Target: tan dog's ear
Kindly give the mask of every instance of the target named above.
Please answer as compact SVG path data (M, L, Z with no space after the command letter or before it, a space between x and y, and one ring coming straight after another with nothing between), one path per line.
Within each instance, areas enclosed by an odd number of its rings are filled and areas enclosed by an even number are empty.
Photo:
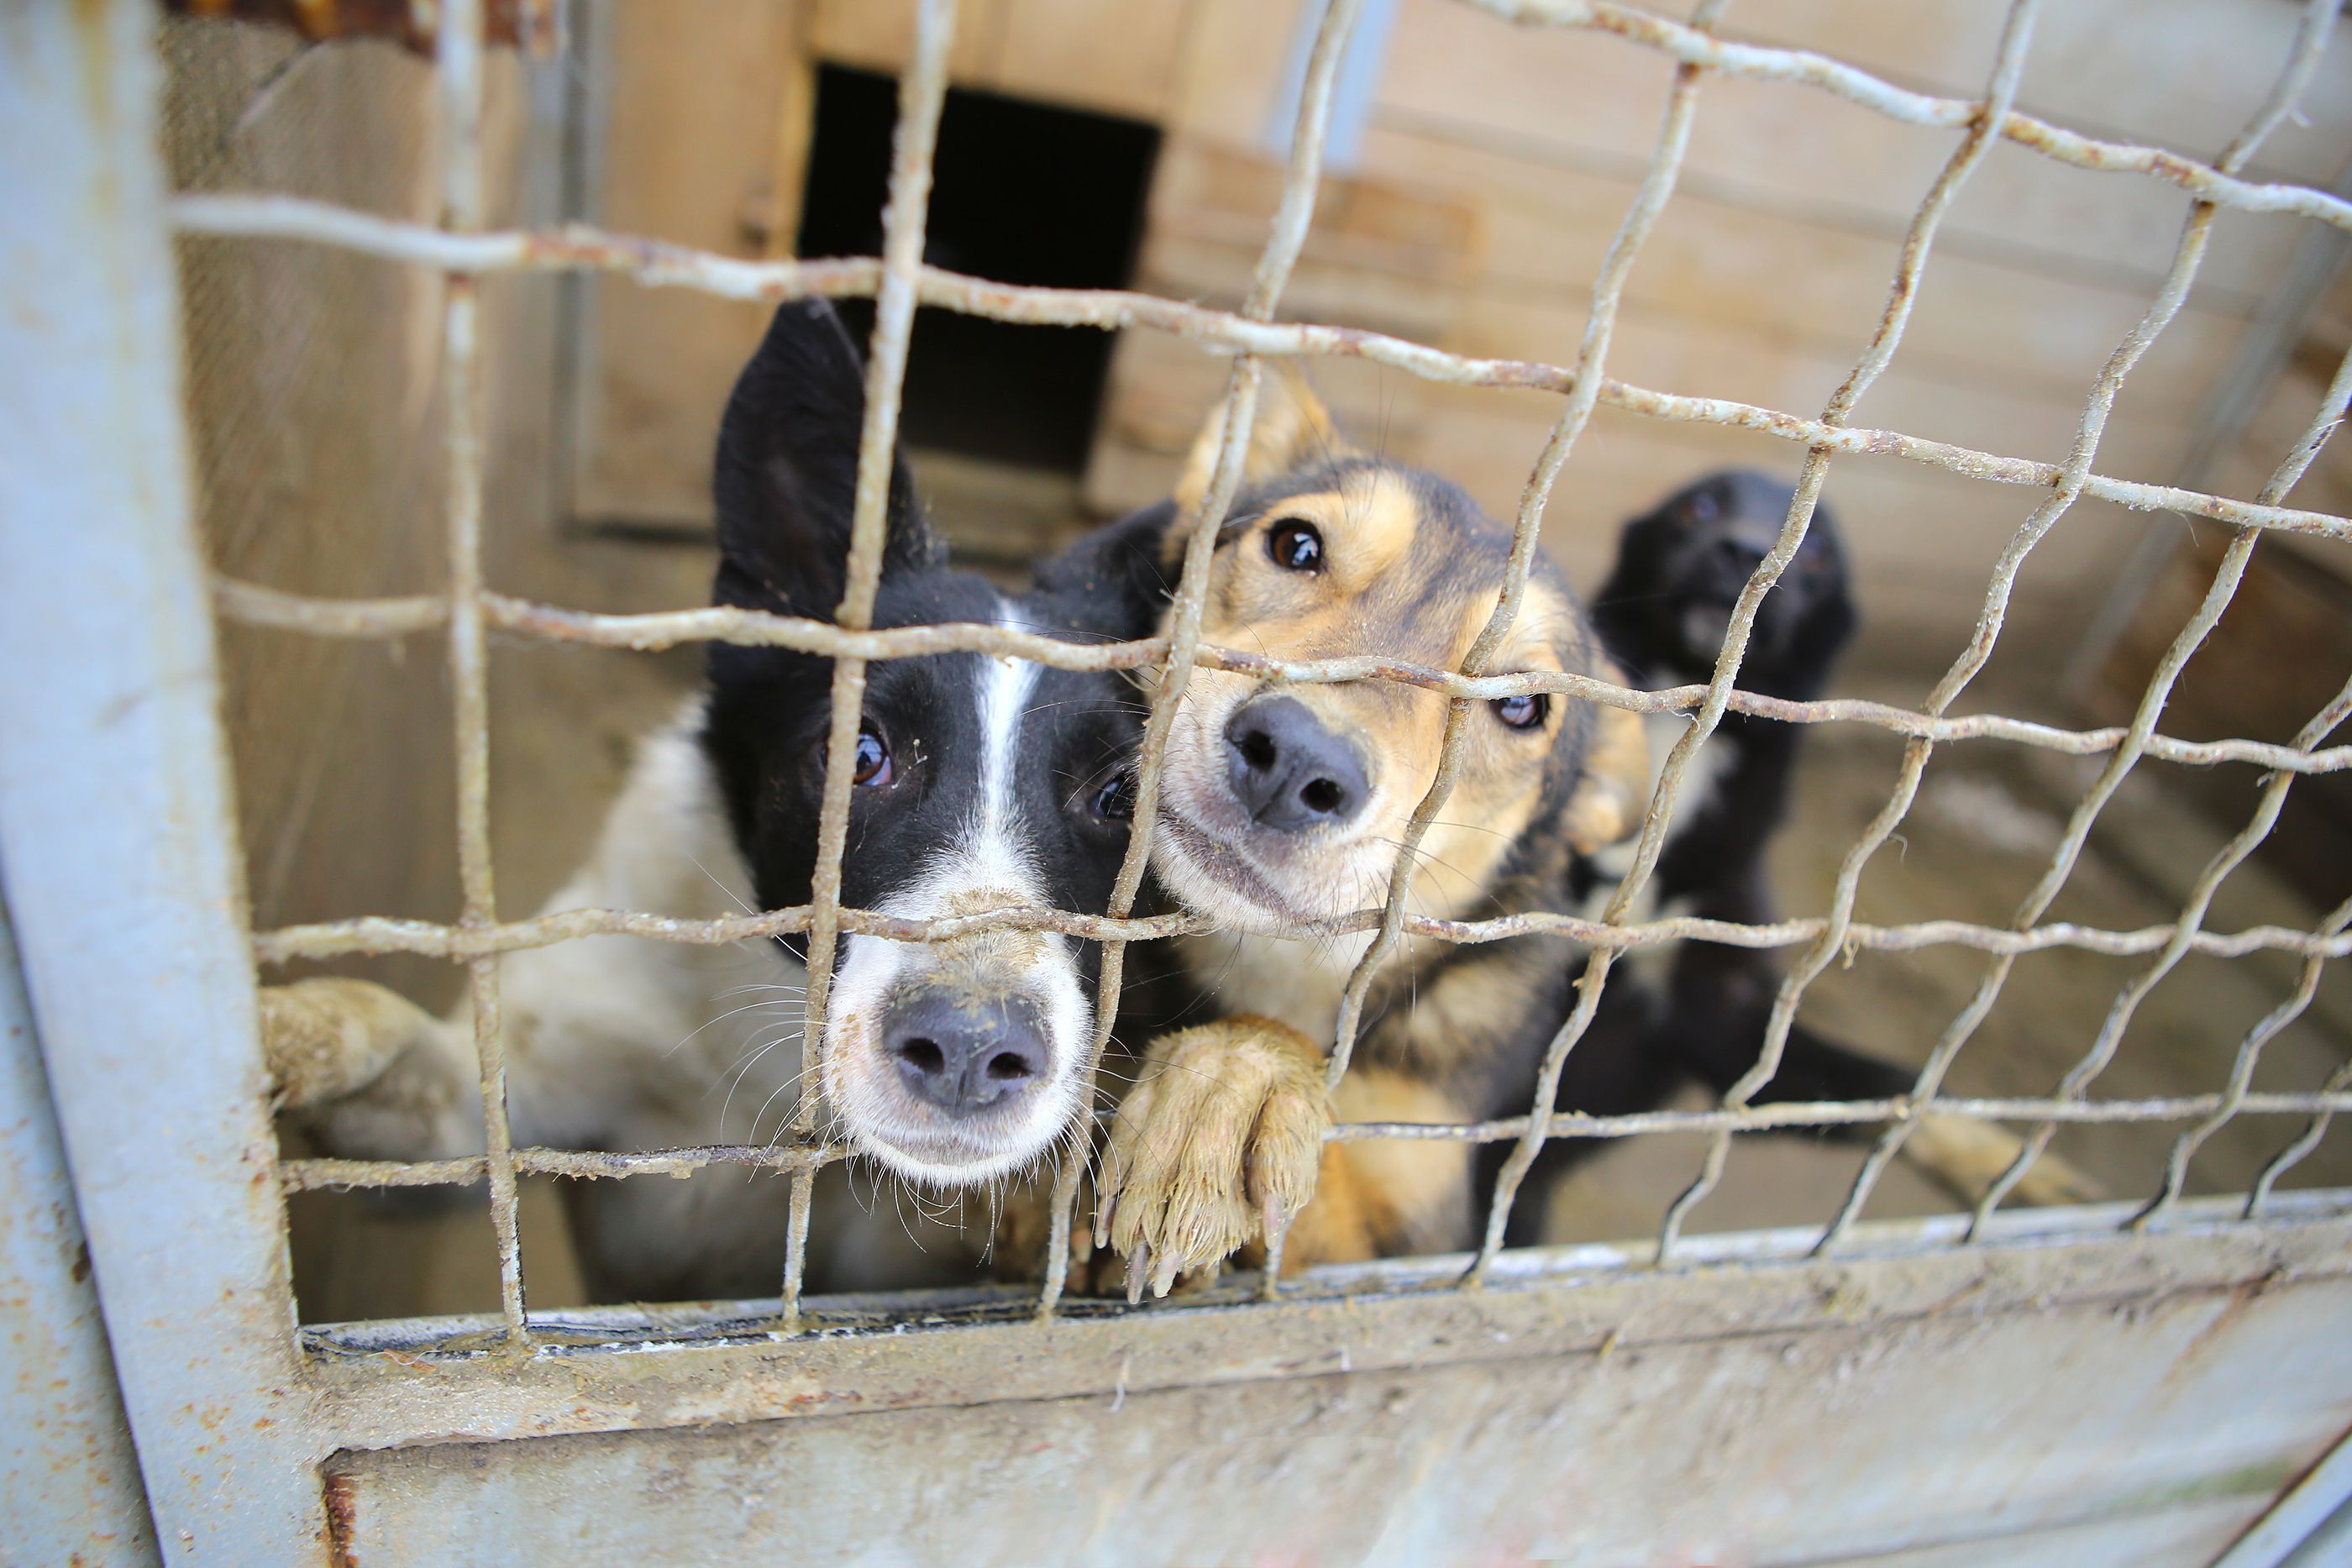
M1263 375L1244 463L1243 484L1255 484L1316 464L1351 455L1355 450L1339 434L1328 411L1296 367L1276 362ZM1223 436L1225 406L1222 400L1211 413L1192 448L1174 493L1179 519L1192 517L1209 490ZM1176 549L1181 549L1181 528L1169 533Z
M1634 835L1646 810L1651 785L1651 765L1646 726L1641 713L1599 705L1580 777L1566 809L1565 824L1569 842L1578 853L1590 855ZM1631 684L1611 661L1595 655L1591 674L1622 685Z

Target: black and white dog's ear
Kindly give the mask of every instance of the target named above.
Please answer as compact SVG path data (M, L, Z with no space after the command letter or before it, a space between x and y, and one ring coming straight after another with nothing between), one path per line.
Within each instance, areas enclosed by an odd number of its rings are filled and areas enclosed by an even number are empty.
M790 302L780 307L761 344L738 379L722 420L714 468L714 497L721 560L715 601L831 619L844 593L865 404L861 360L830 304L821 299ZM888 495L884 573L933 565L939 554L902 459L893 451Z
M1173 502L1164 501L1088 532L1038 569L1035 580L1038 590L1066 601L1084 629L1121 640L1147 637L1156 632L1170 603L1177 570L1165 563L1169 535L1179 520Z

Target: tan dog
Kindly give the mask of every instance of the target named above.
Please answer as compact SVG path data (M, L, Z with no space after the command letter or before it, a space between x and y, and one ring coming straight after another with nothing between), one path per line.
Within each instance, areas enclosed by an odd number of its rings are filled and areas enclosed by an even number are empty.
M1461 1124L1528 1111L1543 1052L1570 1012L1582 953L1557 938L1520 937L1470 946L1410 937L1370 985L1350 1070L1327 1102L1325 1065L1347 980L1371 937L1302 939L1276 934L1383 903L1408 821L1436 774L1448 709L1438 693L1390 681L1284 685L1244 673L1196 671L1172 727L1152 864L1168 894L1231 929L1181 940L1185 967L1224 1019L1156 1040L1111 1126L1093 1241L1127 1258L1129 1292L1208 1269L1288 1226L1284 1266L1468 1248L1477 1228L1479 1145L1451 1138L1325 1142L1332 1120ZM1244 486L1220 530L1202 627L1205 643L1291 661L1367 655L1390 663L1455 669L1488 622L1504 576L1511 532L1447 481L1350 446L1301 382L1272 377L1250 444ZM1539 911L1589 912L1616 883L1593 860L1636 828L1654 785L1643 720L1628 711L1541 695L1496 700L1471 716L1453 789L1421 844L1409 897L1412 913L1460 920ZM1608 1007L1571 1055L1560 1108L1606 1115L1656 1108L1687 1079L1721 1089L1753 1061L1754 1049L1668 1053ZM1092 589L1127 594L1139 636L1162 622L1183 546L1176 529L1204 493L1223 434L1213 416L1171 503L1108 528L1076 554ZM1555 566L1538 555L1517 614L1486 669L1618 675ZM1910 1074L1797 1031L1775 1083L1801 1097L1878 1098ZM1946 1116L1912 1142L1914 1155L1958 1189L2020 1146L2004 1128ZM2030 1200L2079 1197L2081 1178L2048 1161ZM1590 1145L1552 1145L1558 1160Z
M1474 1145L1454 1139L1324 1143L1333 1113L1346 1120L1463 1123L1525 1110L1544 1047L1568 1012L1579 956L1554 938L1518 938L1467 946L1411 937L1370 988L1352 1068L1327 1103L1324 1063L1347 980L1371 936L1299 938L1276 933L1382 904L1408 824L1436 775L1449 705L1439 692L1388 681L1280 685L1246 674L1204 669L1194 673L1172 729L1152 855L1155 873L1176 900L1233 929L1181 940L1186 968L1226 1018L1155 1040L1112 1125L1095 1239L1129 1259L1130 1288L1211 1267L1288 1222L1288 1264L1459 1248L1472 1236ZM1357 654L1440 669L1457 668L1496 609L1511 534L1445 480L1352 448L1303 384L1274 379L1253 430L1244 486L1220 532L1202 632L1206 643L1296 661ZM1538 694L1485 703L1470 716L1451 793L1421 843L1409 900L1412 914L1461 919L1574 907L1573 867L1637 821L1648 758L1640 719L1622 711ZM1213 419L1171 502L1103 531L1060 569L1131 599L1140 635L1160 618L1182 549L1176 525L1199 504L1223 432ZM1609 674L1583 612L1553 563L1539 556L1490 670Z

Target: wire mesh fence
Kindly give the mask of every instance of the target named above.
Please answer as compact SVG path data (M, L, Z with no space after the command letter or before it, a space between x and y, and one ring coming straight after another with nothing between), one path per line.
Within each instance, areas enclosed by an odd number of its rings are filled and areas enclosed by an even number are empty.
M2313 1093L2253 1091L2263 1049L2310 1003L2326 961L2352 951L2352 904L2313 928L2206 929L2214 892L2268 835L2296 778L2352 768L2352 747L2326 744L2352 706L2350 684L2289 743L2181 740L2157 732L2168 692L2228 605L2265 530L2352 539L2352 520L2287 503L2352 397L2352 361L2338 369L2306 432L2251 502L2096 473L2101 439L2119 390L2189 296L2220 210L2284 213L2352 232L2352 202L2301 186L2252 183L2242 171L2312 78L2339 7L2311 0L2273 90L2242 133L2210 162L2081 135L2016 109L2037 0L2014 0L1980 99L1936 99L1820 55L1715 37L1725 0L1702 0L1688 25L1615 4L1470 2L1519 25L1604 31L1666 56L1676 67L1648 170L1601 267L1579 351L1568 365L1464 357L1373 331L1275 319L1312 215L1335 78L1361 3L1333 0L1320 13L1279 206L1242 308L1229 312L1137 293L1003 286L923 264L926 207L956 19L953 0L923 0L901 93L880 257L755 263L577 225L522 233L484 229L482 0L443 0L432 29L441 117L443 221L437 228L270 193L179 196L172 212L180 233L311 242L447 274L442 335L447 589L433 595L365 601L314 599L223 579L215 598L223 616L317 636L374 639L446 629L454 691L462 915L454 924L368 916L262 932L254 940L260 964L391 951L438 956L467 967L486 1140L483 1155L428 1162L288 1159L287 1190L488 1183L507 1335L530 1340L515 1196L520 1176L638 1176L732 1165L790 1176L782 1328L798 1327L814 1177L850 1151L818 1137L817 1075L804 1074L788 1134L772 1144L609 1153L515 1146L507 1117L500 955L597 935L709 946L794 935L806 940L805 1061L820 1061L834 953L846 934L935 943L986 930L1055 931L1103 945L1087 1074L1089 1089L1114 1026L1129 943L1208 930L1199 915L1132 914L1149 862L1169 733L1193 672L1210 668L1292 684L1385 680L1443 694L1450 706L1438 769L1403 836L1379 906L1286 935L1372 934L1342 993L1327 1082L1348 1073L1372 982L1408 938L1462 944L1537 936L1590 954L1575 1008L1550 1040L1526 1113L1476 1124L1344 1123L1332 1139L1444 1139L1511 1145L1464 1286L1485 1280L1537 1153L1548 1140L1707 1134L1704 1169L1665 1214L1656 1256L1670 1260L1692 1209L1717 1186L1736 1134L1777 1128L1884 1125L1817 1250L1838 1244L1921 1119L1948 1113L2029 1125L2023 1151L1976 1206L1977 1227L2007 1198L2061 1125L2107 1121L2184 1124L2142 1224L2175 1202L2198 1145L2239 1114L2309 1116L2246 1196L2249 1217L2352 1099L2352 1067ZM506 273L598 273L741 299L870 297L877 300L845 591L832 622L728 608L637 615L595 614L502 595L485 583L478 280ZM983 624L872 628L901 384L918 306L1016 323L1171 332L1232 356L1222 439L1205 497L1175 528L1184 549L1162 636L1091 646ZM489 844L487 642L491 635L644 650L709 642L790 649L834 661L814 889L806 905L709 921L601 908L500 920ZM1203 643L1213 540L1241 483L1265 359L1357 356L1432 382L1555 392L1561 408L1519 504L1492 618L1455 669L1362 656L1296 663ZM1647 235L1674 194L1701 90L1717 75L1832 93L1891 121L1963 132L1909 224L1877 330L1817 417L1630 385L1607 373L1621 297ZM873 662L947 652L977 652L1066 669L1145 671L1154 678L1129 841L1103 912L1025 908L924 921L844 906L840 878L864 682ZM1898 350L1946 212L1993 147L2005 141L2081 170L2171 183L2194 199L2162 287L2092 386L2071 451L2056 465L1853 424L1854 407ZM1601 404L1651 418L1746 429L1801 447L1804 469L1776 542L1738 597L1708 683L1645 693L1592 676L1491 668L1521 607L1552 486ZM1928 465L2034 497L1990 580L1973 636L1916 710L1853 700L1789 701L1738 689L1757 612L1803 541L1832 461L1857 453ZM1563 911L1444 920L1411 911L1417 846L1446 801L1476 705L1536 692L1686 720L1643 814L1633 864L1596 920ZM2080 730L1950 710L1992 656L2019 570L2083 497L2215 521L2234 532L2201 604L2159 663L2128 726ZM1878 728L1907 742L1889 799L1844 858L1825 915L1762 924L1636 916L1698 749L1727 715ZM1860 877L1904 821L1937 745L1982 738L2103 760L2040 879L2004 926L1953 919L1877 925L1854 918ZM1715 1110L1595 1116L1554 1109L1559 1081L1622 954L1681 940L1799 950L1773 1006L1760 1056ZM1905 1097L1759 1104L1808 988L1839 955L1944 946L1982 951L1984 973ZM2104 809L2139 760L2251 766L2268 774L2253 814L2200 874L2175 921L2129 931L2046 919ZM2147 994L2189 954L2238 957L2273 950L2303 960L2296 989L2244 1037L2226 1082L2198 1096L2089 1098ZM2146 960L2053 1094L2000 1099L1945 1095L1942 1083L2021 955L2060 947ZM1063 1294L1081 1161L1060 1166L1038 1312L1051 1316ZM1262 1288L1281 1288L1277 1236Z

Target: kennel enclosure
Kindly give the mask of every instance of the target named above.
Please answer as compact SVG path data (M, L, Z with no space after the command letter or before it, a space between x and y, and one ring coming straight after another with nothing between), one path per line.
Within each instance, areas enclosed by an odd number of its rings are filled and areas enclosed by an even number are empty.
M2098 442L2118 389L2189 292L2218 214L2269 211L2352 232L2342 196L2242 172L2326 58L2335 6L2308 5L2271 96L2215 161L2087 137L2016 107L2039 6L2012 5L1979 99L1934 98L1816 54L1721 39L1712 2L1687 24L1610 4L1496 5L1517 22L1610 33L1675 63L1654 152L1608 254L1572 363L1465 356L1374 331L1280 321L1361 5L1337 0L1310 26L1276 222L1238 311L1120 291L998 286L924 264L925 186L958 35L953 5L925 4L913 34L879 259L744 260L579 226L487 228L482 143L487 49L553 46L554 12L536 5L293 8L397 25L435 57L439 225L268 192L172 193L159 155L152 7L12 5L0 26L0 140L12 307L0 327L11 404L1 432L0 866L26 993L12 1009L8 1209L79 1217L87 1268L65 1218L30 1238L10 1329L57 1348L10 1388L27 1411L6 1484L72 1488L85 1535L29 1549L123 1561L494 1561L546 1550L660 1552L721 1517L737 1541L859 1560L1195 1560L1297 1553L1408 1562L1473 1553L1820 1561L2278 1561L2352 1492L2338 1439L2352 1423L2352 1234L2341 1193L2273 1187L2352 1098L2352 1082L2257 1092L2254 1067L2351 943L2342 910L2309 929L2206 930L2205 910L2301 780L2352 767L2330 740L2352 687L2288 743L2164 736L2164 700L2268 534L2342 549L2352 522L2292 502L2352 388L2344 369L2253 500L2107 473ZM1282 670L1289 681L1403 677L1471 706L1530 689L1693 717L1645 829L1643 878L1690 755L1727 711L1881 727L1908 743L1891 798L1820 915L1750 929L1624 918L1527 917L1598 958L1674 938L1766 942L1796 955L1775 1032L1841 953L1954 943L1985 955L1982 982L1903 1102L1752 1106L1769 1061L1722 1107L1623 1119L1554 1116L1549 1089L1600 991L1560 1034L1528 1114L1480 1127L1341 1128L1339 1136L1470 1137L1531 1153L1544 1137L1704 1134L1707 1162L1651 1243L1515 1252L1499 1247L1512 1175L1475 1257L1389 1261L1134 1311L1064 1296L1056 1249L1046 1288L874 1302L800 1299L800 1240L772 1302L533 1312L515 1207L521 1176L647 1180L697 1166L763 1167L803 1216L814 1168L841 1155L807 1134L761 1148L515 1149L505 1134L496 1002L499 953L593 933L706 944L806 932L819 977L831 943L868 918L836 897L848 768L815 830L834 857L811 907L691 924L644 910L502 916L488 842L488 646L493 636L656 649L719 636L836 654L835 756L854 733L861 662L939 645L1163 671L1128 866L1113 912L1003 916L1120 943L1182 929L1183 917L1131 921L1166 716L1197 663L1259 670L1250 652L1198 645L1207 542L1232 493L1264 356L1342 355L1441 383L1549 392L1559 408L1517 516L1526 549L1597 409L1751 432L1804 455L1799 505L1742 603L1713 683L1664 695L1505 671ZM745 299L873 295L871 449L887 448L918 303L1000 320L1168 333L1231 355L1229 439L1163 641L1087 650L995 629L867 632L881 497L866 497L838 625L721 611L605 616L509 595L485 578L480 293L510 274L588 272ZM215 577L196 533L174 235L326 245L436 275L443 584L422 595L328 600ZM1959 133L1894 259L1890 302L1853 373L1818 418L1609 379L1606 361L1627 277L1671 195L1700 100L1720 80L1836 95L1893 123ZM446 645L462 917L250 928L219 704L215 613L295 634L370 639L437 629ZM1854 424L1855 405L1895 355L1953 197L2004 146L2189 197L2175 257L2093 389L2073 449L2051 462ZM1969 644L1918 708L1736 695L1740 644L1835 465L1865 454L1937 466L1994 490L2020 521ZM255 1031L256 966L380 949L463 965L479 1019L487 1153L436 1166L281 1157ZM2084 496L2205 520L2231 541L2126 726L2090 732L1949 711L1993 651L2018 568ZM2014 922L1870 925L1854 912L1863 867L1895 835L1937 746L1988 739L2096 758L2101 769ZM285 1249L289 1191L479 1182L489 1188L500 1310L479 1319L298 1325ZM1930 1103L2032 1130L2105 1120L2160 1122L2188 1134L2158 1189L2102 1208L2023 1212L2000 1206L2013 1170L1969 1213L1916 1222L1860 1219L1872 1184ZM2107 800L2141 758L2261 770L2256 807L2167 927L2102 931L2043 918ZM2091 1095L2147 992L2187 955L2291 954L2301 979L2245 1036L2228 1080L2173 1100ZM2058 946L2134 959L2109 1019L2054 1092L1991 1099L1937 1092L2016 956ZM1843 1122L1887 1129L1842 1209L1729 1238L1679 1234L1740 1131ZM2190 1138L2254 1114L2277 1119L2279 1159L2250 1195L2184 1197ZM1351 995L1401 942L1496 935L1412 914L1407 852ZM64 1517L29 1489L12 1517Z

